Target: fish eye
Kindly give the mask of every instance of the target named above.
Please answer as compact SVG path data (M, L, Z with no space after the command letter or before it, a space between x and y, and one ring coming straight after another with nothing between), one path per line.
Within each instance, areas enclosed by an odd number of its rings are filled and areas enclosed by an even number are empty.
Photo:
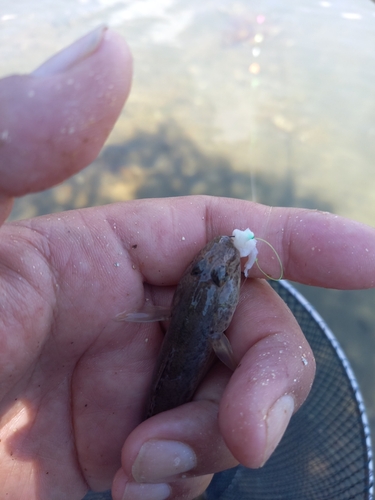
M226 270L224 266L223 266L216 268L211 271L211 278L214 283L219 287L222 287L225 283L227 279L227 275Z
M193 276L202 274L203 269L202 266L202 262L200 261L201 262L197 262L193 267L191 271L191 275L193 275Z

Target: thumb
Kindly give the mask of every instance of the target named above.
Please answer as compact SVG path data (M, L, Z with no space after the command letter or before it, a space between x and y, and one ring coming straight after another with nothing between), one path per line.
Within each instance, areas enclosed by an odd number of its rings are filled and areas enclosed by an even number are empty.
M59 183L83 168L95 159L118 117L130 90L132 71L132 62L129 49L122 38L104 27L100 27L77 41L47 61L30 75L15 75L0 80L0 219L6 218L12 197L42 190Z

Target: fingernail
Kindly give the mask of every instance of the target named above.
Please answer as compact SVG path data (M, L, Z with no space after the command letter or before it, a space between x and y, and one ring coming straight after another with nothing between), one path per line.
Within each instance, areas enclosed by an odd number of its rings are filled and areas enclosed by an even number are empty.
M280 441L287 427L294 410L294 400L292 396L288 395L284 395L275 402L268 412L266 419L266 445L264 459L262 465L263 466L275 449Z
M171 493L171 489L169 485L164 483L154 484L141 484L129 482L126 486L122 500L164 500L168 498Z
M132 469L132 474L135 481L142 483L151 483L161 481L165 481L172 477L190 470L197 466L197 460L194 451L187 445L178 441L160 440L153 440L147 442L142 446L134 463Z
M66 48L54 55L35 70L31 75L39 77L49 76L61 73L65 71L81 61L94 52L99 46L108 27L102 25L87 34Z

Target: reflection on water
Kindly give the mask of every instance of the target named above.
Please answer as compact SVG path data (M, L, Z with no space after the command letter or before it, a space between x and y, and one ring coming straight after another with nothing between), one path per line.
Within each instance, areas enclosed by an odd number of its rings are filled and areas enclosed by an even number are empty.
M252 175L251 171L242 171L234 172L230 160L219 154L207 154L174 123L161 125L155 132L138 131L131 139L119 144L109 144L86 172L77 175L64 184L39 194L27 196L17 202L12 213L12 219L18 219L56 211L78 208L138 198L178 196L189 194L205 194L245 199L249 199L249 194L255 191L258 199L266 200L267 204L278 206L287 206L291 205L323 209L331 212L334 206L323 197L315 196L296 198L296 187L293 177L289 174L279 180L276 189L274 180L260 174Z
M124 0L70 0L55 3L48 0L2 0L0 19L0 74L31 70L52 53L100 23L106 22L127 37L135 58L135 77L131 97L100 157L87 169L62 185L41 194L32 195L16 202L12 218L26 217L48 212L144 197L204 193L250 199L255 194L257 201L275 205L290 205L329 210L374 225L375 179L372 169L375 152L375 52L375 5L368 0L343 0L339 4L328 1L296 0L235 1L204 2L181 0L136 1ZM375 436L375 395L372 382L375 378L375 333L374 292L330 292L303 287L303 291L330 325L348 354L361 385Z

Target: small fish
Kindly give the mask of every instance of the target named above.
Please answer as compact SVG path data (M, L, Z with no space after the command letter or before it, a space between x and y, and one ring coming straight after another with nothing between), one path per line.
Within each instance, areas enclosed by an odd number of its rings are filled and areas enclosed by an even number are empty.
M181 405L191 400L199 384L213 362L213 351L232 371L237 367L230 344L224 333L230 323L239 300L241 278L240 253L234 245L233 238L228 236L219 236L214 239L201 250L186 270L177 287L173 298L170 322L156 365L146 414L146 418ZM121 319L131 321L145 321L144 315L135 314L121 315Z

